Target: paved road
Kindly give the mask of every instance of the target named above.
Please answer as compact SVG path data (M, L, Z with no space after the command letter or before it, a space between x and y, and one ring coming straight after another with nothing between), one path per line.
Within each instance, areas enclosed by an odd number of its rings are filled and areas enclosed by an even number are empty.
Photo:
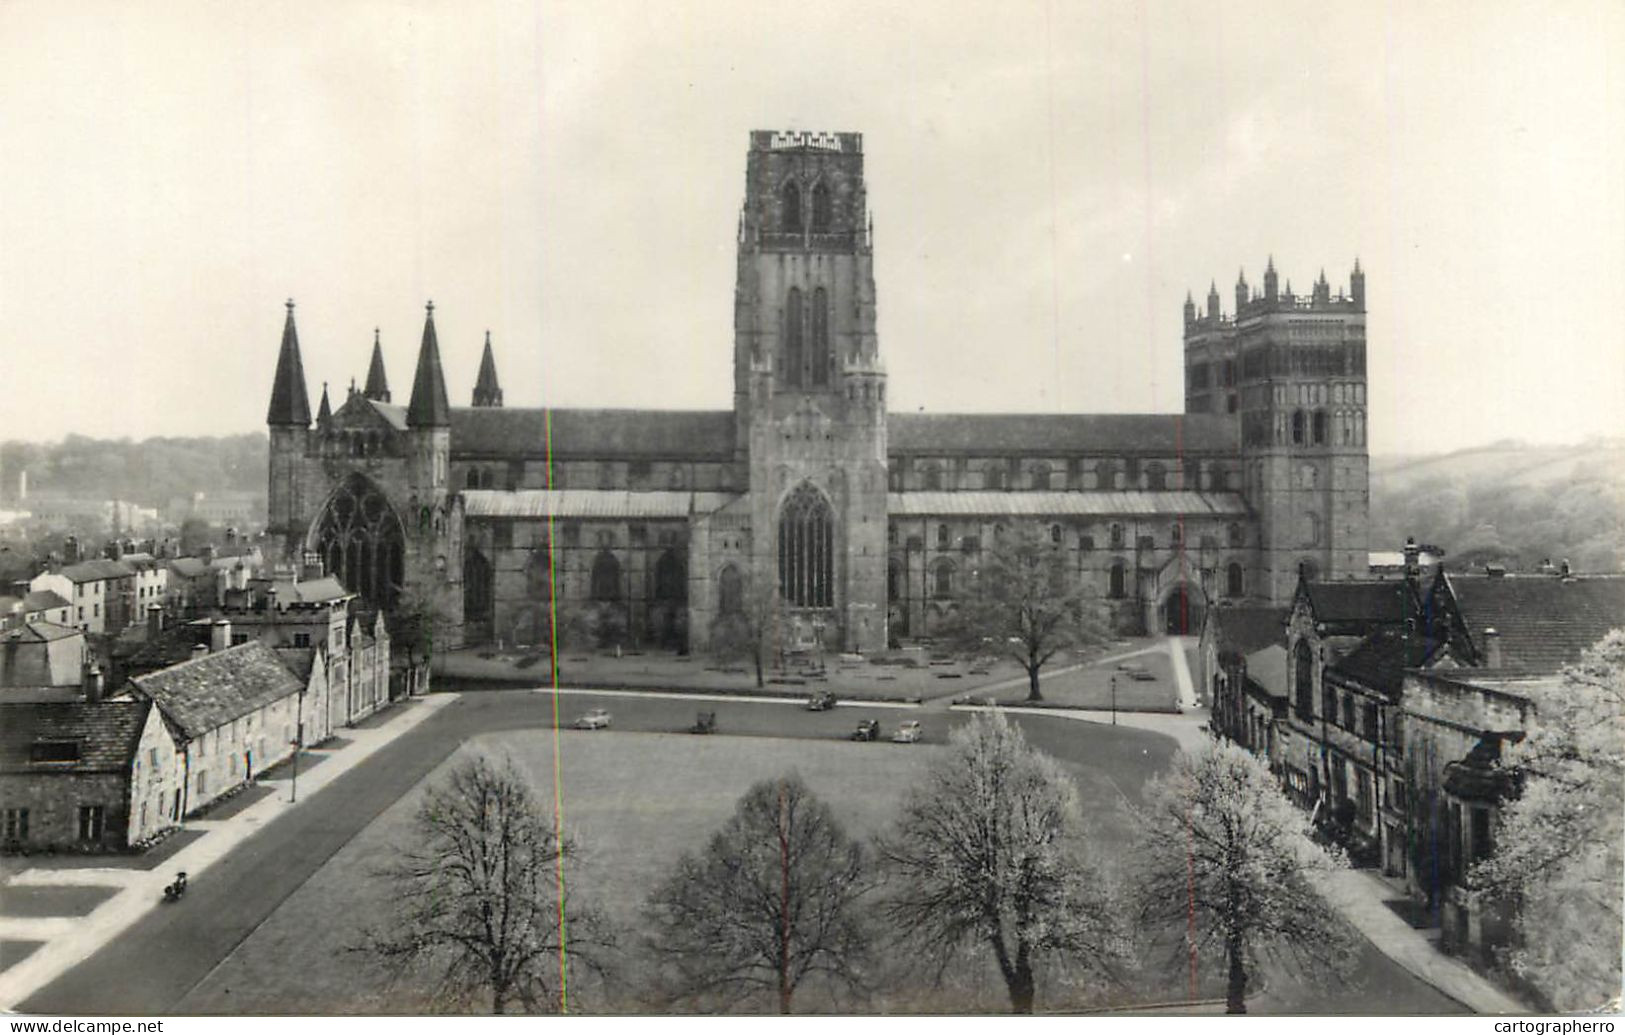
M23 1012L49 1014L172 1014L183 998L340 848L474 734L552 726L554 695L540 692L508 691L468 694L381 750L378 755L272 822L193 883L182 903L163 907L19 1005ZM861 719L877 718L886 731L905 718L922 719L927 742L943 742L951 725L965 721L965 715L907 709L845 708L814 714L790 705L743 701L715 702L570 694L559 696L558 715L565 724L593 706L611 710L615 728L662 732L686 729L699 710L716 711L721 734L841 738ZM1103 770L1131 796L1149 775L1165 767L1175 747L1169 738L1145 732L1039 716L1018 718L1033 745L1059 757ZM1393 1005L1360 995L1365 1011L1449 1012L1451 1004L1374 952L1361 962L1372 988L1403 990L1402 1001ZM1303 996L1284 995L1270 1004L1277 1009L1307 1010ZM874 743L875 751L911 750L908 746ZM1309 1000L1338 990L1309 988Z

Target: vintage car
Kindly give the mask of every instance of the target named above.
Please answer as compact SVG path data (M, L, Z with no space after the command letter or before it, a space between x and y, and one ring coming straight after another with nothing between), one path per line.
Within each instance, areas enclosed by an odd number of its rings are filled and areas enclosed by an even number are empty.
M875 741L879 738L880 726L878 720L867 719L859 722L855 731L851 734L850 739L857 741Z
M836 703L835 695L828 690L820 690L815 692L810 696L805 705L806 710L813 711L822 711L832 709Z
M909 720L900 724L896 732L892 735L891 740L895 743L913 743L920 740L922 732L921 722L913 720Z
M578 729L587 730L606 728L611 724L611 715L606 709L593 709L578 717L574 723L574 728Z

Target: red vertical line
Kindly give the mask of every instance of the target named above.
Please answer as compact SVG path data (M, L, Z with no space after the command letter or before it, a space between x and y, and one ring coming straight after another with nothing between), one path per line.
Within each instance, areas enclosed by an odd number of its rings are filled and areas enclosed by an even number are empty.
M562 768L559 711L559 688L557 613L557 574L554 562L554 515L556 509L551 500L553 485L553 455L551 435L551 407L544 409L545 448L546 458L545 470L549 501L546 511L549 584L549 611L554 755L555 819L554 828L556 848L563 848L563 819ZM568 1014L567 971L567 929L565 895L564 857L561 849L556 855L555 864L558 899L560 1006L561 1013Z

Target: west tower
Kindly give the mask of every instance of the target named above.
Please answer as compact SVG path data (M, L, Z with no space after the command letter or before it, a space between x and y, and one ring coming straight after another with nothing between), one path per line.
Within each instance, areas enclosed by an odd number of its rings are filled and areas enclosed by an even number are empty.
M735 310L735 400L736 458L748 474L751 584L773 586L778 641L802 645L817 641L829 649L867 650L885 647L886 440L885 377L876 339L872 244L860 134L756 131L750 135L744 204L739 223Z
M1331 580L1363 577L1368 571L1369 520L1365 278L1357 260L1350 275L1349 291L1334 294L1323 270L1307 295L1295 295L1288 279L1282 289L1272 258L1266 265L1261 292L1249 286L1244 270L1235 285L1236 311L1228 316L1219 312L1216 286L1210 289L1206 313L1200 317L1188 296L1184 311L1187 413L1230 414L1238 421L1245 498L1256 520L1249 534L1254 554L1248 595L1279 604L1289 601L1300 568L1317 578Z

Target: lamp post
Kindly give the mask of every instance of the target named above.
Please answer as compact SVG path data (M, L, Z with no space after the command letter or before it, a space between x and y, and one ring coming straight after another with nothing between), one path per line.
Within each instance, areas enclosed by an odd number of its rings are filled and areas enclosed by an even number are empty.
M297 801L297 784L299 757L302 746L302 705L305 691L301 690L297 696L296 705L296 720L295 735L293 741L293 761L290 788L290 804Z
M1116 715L1116 678L1114 673L1110 678L1111 725L1115 726L1117 724Z

